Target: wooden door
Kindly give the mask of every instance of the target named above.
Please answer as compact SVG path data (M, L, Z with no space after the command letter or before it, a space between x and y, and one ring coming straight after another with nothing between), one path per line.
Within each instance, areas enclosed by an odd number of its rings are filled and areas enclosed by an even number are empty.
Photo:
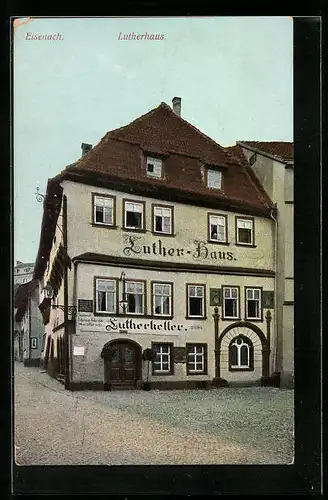
M105 356L105 382L110 384L112 386L134 386L137 379L137 351L136 347L128 343L119 343L111 346L111 354L106 360Z

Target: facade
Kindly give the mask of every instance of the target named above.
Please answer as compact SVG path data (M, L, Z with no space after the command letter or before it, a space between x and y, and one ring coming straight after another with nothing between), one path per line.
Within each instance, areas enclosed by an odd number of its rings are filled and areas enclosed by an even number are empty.
M33 277L40 281L40 307L43 317L46 338L41 360L50 374L64 380L67 389L102 388L106 389L144 387L146 381L151 388L211 387L229 384L271 384L274 376L273 352L277 350L275 334L275 207L249 166L181 118L181 99L174 98L173 109L164 103L126 126L110 132L94 147L82 145L83 156L47 183L39 249ZM150 348L151 360L143 359Z
M14 343L14 359L23 362L25 366L40 366L40 360L43 347L44 326L39 308L39 284L38 280L33 280L20 286L16 293L15 300L16 313L15 314L15 322L19 327L15 334Z
M294 230L293 226L294 212L293 175L294 177L293 142L271 142L237 141L236 146L228 149L238 155L241 160L246 159L277 209L276 220L276 293L277 314L276 329L277 344L276 351L273 355L275 359L275 371L280 373L282 387L293 387L294 383Z

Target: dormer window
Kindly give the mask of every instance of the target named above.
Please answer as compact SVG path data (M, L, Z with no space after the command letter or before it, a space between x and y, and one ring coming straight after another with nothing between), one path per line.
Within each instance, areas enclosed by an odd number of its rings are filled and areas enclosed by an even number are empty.
M221 189L222 179L222 175L221 171L215 169L207 168L207 187L214 189Z
M148 157L147 158L147 175L148 177L157 178L162 178L162 160L158 158Z

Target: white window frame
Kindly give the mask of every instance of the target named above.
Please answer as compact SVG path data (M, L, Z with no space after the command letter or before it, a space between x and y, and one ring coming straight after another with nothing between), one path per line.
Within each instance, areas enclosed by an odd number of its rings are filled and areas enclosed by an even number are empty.
M144 229L145 215L145 205L143 202L131 200L124 200L124 227L125 229L134 230L139 230L139 231ZM127 223L127 214L128 212L141 213L141 225L140 227L136 226L128 226ZM140 208L141 206L141 210L137 210L138 205ZM130 205L130 209L130 210L127 209L128 205ZM132 206L134 210L131 210Z
M153 373L158 374L171 374L172 372L171 367L172 359L171 361L172 351L172 345L167 343L156 343L159 347L159 351L156 351L156 360L152 362L153 364ZM163 369L163 367L164 363L168 365L168 369ZM163 348L168 350L168 352L163 351ZM159 364L160 368L156 369L155 366L158 366Z
M226 243L227 241L227 218L225 215L217 214L209 214L209 218L208 221L209 225L208 232L209 236L209 240L215 242ZM212 225L218 226L217 227L217 234L219 237L219 232L218 228L223 226L223 239L216 238L212 238L211 233L211 229Z
M236 243L240 245L253 246L254 244L254 219L250 218L242 218L236 217ZM239 239L239 229L250 229L251 233L251 242L247 242L241 241ZM246 225L250 225L252 227L247 228Z
M145 315L146 307L146 284L144 281L136 280L125 280L125 292L126 300L128 300L128 296L130 293L128 290L129 285L142 285L142 293L135 293L131 295L141 295L142 297L142 311L140 312L133 312L129 311L129 305L127 304L126 310L126 314L131 315L140 316Z
M148 177L155 178L159 179L162 178L162 172L163 164L161 159L152 157L147 157L146 166L146 172ZM151 165L149 164L153 165L153 172L149 171L148 170L148 165Z
M222 186L222 172L219 170L211 168L207 168L206 171L206 176L207 186L208 188L220 190Z
M153 232L159 234L164 234L168 235L172 234L173 230L173 208L169 206L159 205L153 205ZM164 217L169 218L169 231L158 231L156 228L156 217L161 217L162 219L162 226L164 229ZM170 215L165 215L165 213L169 214Z
M100 194L94 194L93 201L93 215L94 219L93 220L94 224L108 226L113 226L114 224L114 197L108 196L103 196ZM103 216L103 221L97 221L96 218L97 211L97 207L103 208L102 212ZM106 223L105 218L105 214L106 210L105 209L109 207L111 209L110 212L111 213L110 217L111 221ZM97 200L102 202L104 204L97 204Z
M98 314L116 314L117 312L117 280L112 278L96 278L95 283L95 312ZM99 285L98 287L99 282L110 282L114 284L114 287L113 292L109 290L108 291L104 290L99 290ZM98 292L105 292L105 294L106 310L100 310L99 307L99 303ZM113 304L113 308L112 310L108 309L109 302L108 298L108 294L112 294L114 297Z
M155 316L172 316L172 312L173 292L173 283L169 282L152 282L152 314ZM168 286L169 288L169 295L162 295L158 293L156 293L156 288L162 286ZM161 297L161 311L160 313L156 313L156 297L159 297L157 296ZM167 313L163 312L164 306L164 299L169 296L169 312Z
M244 339L239 339L242 341L241 344L237 344L237 340L240 338L236 338L234 342L230 344L230 350L233 345L237 348L237 365L230 365L230 368L235 369L243 369L250 368L250 347L248 343L244 342ZM247 361L248 361L247 365L243 364L242 366L241 361L241 348L246 345L247 347Z
M223 319L239 319L240 304L239 289L238 287L232 286L223 286L222 289L222 308L223 316L222 314ZM225 306L225 301L227 300L235 300L236 302L236 315L234 316L227 316L225 311L226 307ZM237 297L233 297L232 294L233 296L232 290L236 290L237 292ZM226 297L225 291L229 289L229 295L230 296Z
M206 294L205 285L203 284L187 284L187 317L190 318L205 318L205 298ZM190 312L190 298L194 298L192 297L198 298L202 298L202 311L201 315L191 315ZM201 288L202 290L202 295L197 295L197 291L195 291L195 295L190 295L190 291L191 287L196 289Z
M205 364L206 360L205 355L205 345L203 344L199 344L195 343L197 344L189 344L187 347L187 358L188 374L204 374L206 370L206 366ZM197 368L197 364L198 364L201 363L203 368L199 369ZM197 352L197 348L201 348L202 349L201 353ZM193 348L193 352L188 351L192 348ZM190 369L190 365L192 365L195 367L191 368ZM192 360L190 359L193 358Z
M245 309L246 309L245 313L246 319L257 320L261 320L262 318L262 292L261 288L257 287L245 287ZM257 301L258 303L258 316L250 316L248 313L248 301L251 301L249 300ZM254 298L254 292L258 292L259 297L258 298ZM251 292L252 298L248 297L249 293L250 292Z

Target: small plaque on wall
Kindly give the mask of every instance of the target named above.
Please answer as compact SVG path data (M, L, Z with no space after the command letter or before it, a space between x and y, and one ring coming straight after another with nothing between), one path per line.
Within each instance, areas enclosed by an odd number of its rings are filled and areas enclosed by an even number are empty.
M263 308L269 309L273 309L274 307L274 292L272 291L263 291L262 296Z
M85 352L85 350L84 346L74 346L73 351L73 355L76 356L83 356Z
M78 302L78 311L81 312L93 312L93 301L91 300L79 299Z
M211 288L210 291L210 306L221 306L222 304L222 292L220 288Z
M174 362L177 363L185 363L186 361L187 355L186 348L184 347L174 347Z

